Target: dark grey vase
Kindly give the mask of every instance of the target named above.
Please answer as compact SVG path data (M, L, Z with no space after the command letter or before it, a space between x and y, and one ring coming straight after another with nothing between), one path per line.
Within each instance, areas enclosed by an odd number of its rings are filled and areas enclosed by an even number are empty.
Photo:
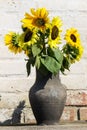
M29 92L29 98L32 109L38 125L45 125L43 124L48 125L53 125L58 124L58 122L61 116L65 105L66 99L66 88L61 83L59 77L59 73L55 76L54 76L50 73L46 74L48 75L44 75L38 70L36 70L36 80L34 84L31 88Z

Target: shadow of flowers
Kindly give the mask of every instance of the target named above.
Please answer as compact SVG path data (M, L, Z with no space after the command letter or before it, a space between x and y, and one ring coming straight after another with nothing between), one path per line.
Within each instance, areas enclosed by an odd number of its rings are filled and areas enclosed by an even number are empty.
M16 107L12 114L12 118L7 120L3 122L0 122L0 125L14 125L22 123L20 122L21 120L21 116L23 108L24 110L25 105L25 101L21 101L21 103L20 101L17 107Z

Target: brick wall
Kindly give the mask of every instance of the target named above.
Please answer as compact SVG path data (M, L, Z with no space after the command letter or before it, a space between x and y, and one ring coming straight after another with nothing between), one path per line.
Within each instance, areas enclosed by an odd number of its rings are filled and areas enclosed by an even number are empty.
M75 27L79 30L84 48L84 53L82 58L81 61L71 66L70 72L67 72L67 76L60 74L61 80L62 83L66 85L67 89L67 100L66 104L61 120L69 120L73 121L78 120L87 120L87 73L86 75L87 69L87 50L86 52L87 46L86 42L87 40L87 0L81 1L83 0L49 0L51 1L43 0L4 0L6 1L0 0L0 43L1 41L0 48L0 122L1 124L20 123L18 122L25 123L34 122L35 120L28 100L28 96L29 90L33 83L34 83L35 77L35 72L33 68L32 69L32 74L28 77L27 78L26 69L26 63L24 59L27 58L22 54L15 55L9 52L7 47L4 44L3 38L5 34L9 31L14 31L19 32L21 24L20 21L24 16L24 13L30 11L28 10L32 7L38 8L36 7L46 7L50 12L50 16L56 15L60 16L64 23L63 28L64 30L70 27Z

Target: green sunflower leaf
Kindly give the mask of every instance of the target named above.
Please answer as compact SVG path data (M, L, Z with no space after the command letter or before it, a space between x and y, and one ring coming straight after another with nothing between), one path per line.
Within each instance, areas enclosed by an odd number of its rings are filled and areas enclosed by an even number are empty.
M64 57L63 60L63 65L64 69L65 69L69 70L70 66L70 60L66 57Z
M63 55L61 51L57 48L49 48L48 53L49 51L50 56L55 58L61 65L63 60Z
M61 68L61 64L55 60L55 59L49 56L48 56L44 58L41 58L41 62L48 70L54 74L57 74L60 68Z
M37 44L33 44L35 45L32 45L32 52L34 57L38 55L41 51L42 50Z
M38 56L36 56L35 66L39 69L40 65L40 57Z

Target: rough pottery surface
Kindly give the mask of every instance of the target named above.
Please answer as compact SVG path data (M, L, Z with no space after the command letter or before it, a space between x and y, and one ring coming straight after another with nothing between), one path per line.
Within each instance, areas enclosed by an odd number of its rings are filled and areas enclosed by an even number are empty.
M32 109L37 122L37 124L44 124L48 125L52 124L50 125L58 124L58 122L61 116L65 105L66 97L66 90L65 88L61 83L59 78L59 74L55 76L54 76L49 73L49 74L45 76L43 75L38 71L36 71L36 79L35 83L32 87L29 94L29 97Z

